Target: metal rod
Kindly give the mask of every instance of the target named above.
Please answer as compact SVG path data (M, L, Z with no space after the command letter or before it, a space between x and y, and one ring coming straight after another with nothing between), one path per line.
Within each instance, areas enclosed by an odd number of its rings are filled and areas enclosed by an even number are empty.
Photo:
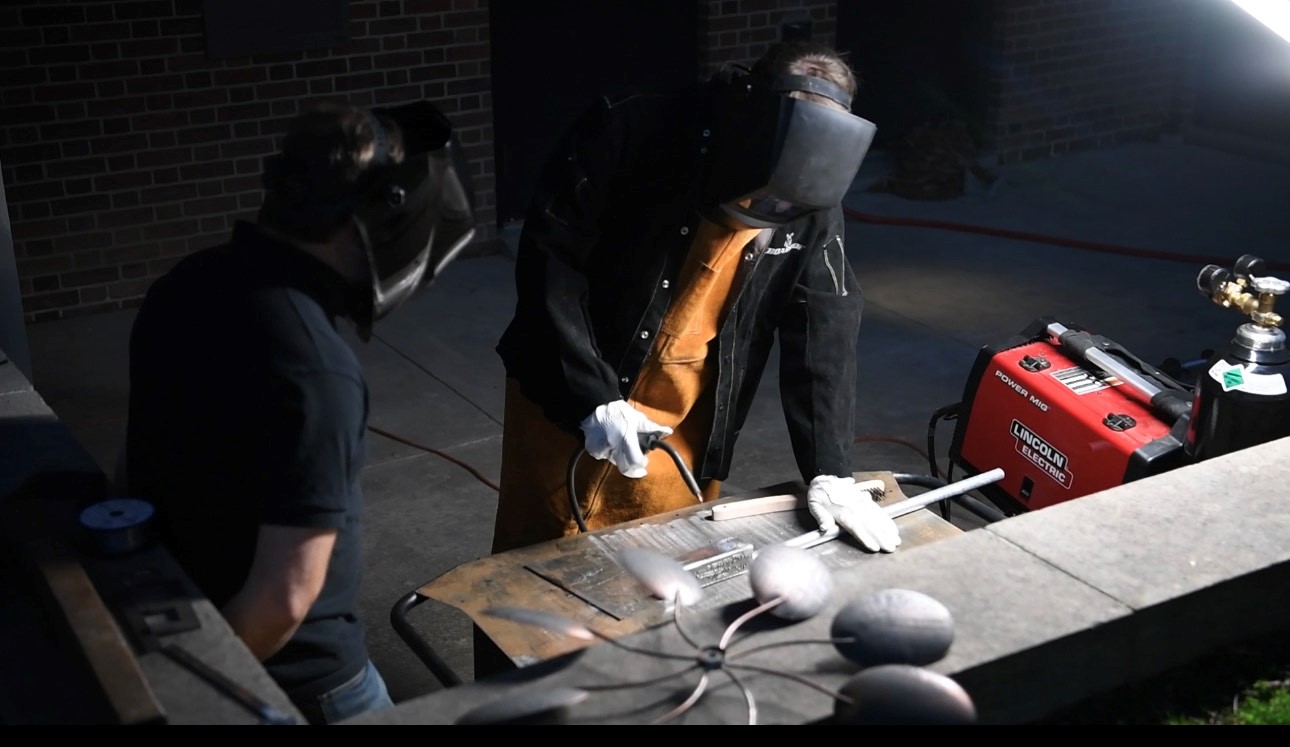
M244 707L257 716L263 724L294 725L298 723L294 717L269 704L244 687L230 679L221 672L195 656L186 649L176 644L168 644L161 648L162 653L211 685L218 691Z
M900 517L944 499L958 495L1001 480L1005 472L999 467L986 472L964 479L884 507L884 511L893 519ZM825 533L817 531L808 532L785 541L783 545L805 549L836 539L843 531L839 526Z
M407 612L424 602L429 598L414 591L407 594L396 603L391 610L390 621L397 634L439 681L446 688L463 684L462 679L433 648L430 644L423 639L407 619Z

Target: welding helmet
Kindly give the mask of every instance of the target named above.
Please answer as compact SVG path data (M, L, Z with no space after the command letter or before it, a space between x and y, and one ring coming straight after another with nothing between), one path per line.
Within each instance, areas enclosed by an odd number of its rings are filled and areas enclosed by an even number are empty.
M371 325L430 284L474 237L472 199L462 158L448 119L429 101L420 101L389 108L360 110L372 134L374 153L360 176L349 180L331 165L316 163L316 152L327 150L306 145L295 148L311 158L294 153L270 157L265 164L266 201L273 199L273 216L301 236L323 239L347 222L353 224L366 259L371 284L353 303L350 314L363 341L370 339ZM392 129L397 128L403 159L392 157Z
M777 227L810 212L838 205L852 183L877 129L874 124L850 112L851 98L842 88L823 78L806 75L782 75L763 77L737 67L727 67L714 76L710 136L701 197L707 219L731 227ZM842 109L788 95L796 91L821 95L839 104Z
M362 336L370 335L370 324L391 312L418 291L428 287L473 238L474 228L471 194L463 181L466 171L448 119L429 101L420 101L392 108L376 109L371 112L379 150L386 147L383 140L387 137L378 117L394 122L400 128L405 156L401 162L380 164L365 198L355 208L352 219L364 245L371 275L370 307L358 309L355 321Z

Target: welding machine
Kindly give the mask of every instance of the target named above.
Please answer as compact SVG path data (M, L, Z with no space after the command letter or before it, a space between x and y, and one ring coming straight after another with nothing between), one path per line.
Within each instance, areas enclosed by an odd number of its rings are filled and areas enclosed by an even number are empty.
M1189 387L1156 367L1142 361L1109 339L1042 317L1013 338L982 348L972 369L961 400L950 453L951 460L971 475L1002 467L1005 477L980 491L1004 512L1017 513L1049 506L1178 467L1190 460L1184 447L1192 397Z
M971 475L1001 467L1005 478L980 490L1004 512L1014 513L1046 507L1189 464L1290 435L1290 352L1275 303L1290 290L1290 282L1269 275L1263 259L1243 254L1230 270L1211 264L1202 269L1195 284L1201 293L1219 306L1239 311L1250 319L1239 326L1227 347L1204 360L1195 384L1187 384L1138 358L1111 340L1045 317L1036 320L1017 336L979 351L961 400L952 409L957 418L949 459Z

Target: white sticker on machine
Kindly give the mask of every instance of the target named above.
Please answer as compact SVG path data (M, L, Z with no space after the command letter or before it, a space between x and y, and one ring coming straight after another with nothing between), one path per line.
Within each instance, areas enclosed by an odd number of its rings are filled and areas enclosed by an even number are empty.
M1253 365L1233 364L1219 359L1208 371L1209 375L1221 385L1224 392L1236 390L1259 396L1279 396L1287 393L1287 387L1284 378L1281 374L1263 374L1252 372Z

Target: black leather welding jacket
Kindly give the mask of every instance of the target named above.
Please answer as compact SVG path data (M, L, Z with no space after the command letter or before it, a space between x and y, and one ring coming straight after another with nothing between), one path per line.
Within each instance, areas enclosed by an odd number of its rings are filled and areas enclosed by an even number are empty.
M580 436L577 425L600 404L628 397L672 296L679 271L702 217L697 198L706 144L707 95L702 87L689 93L604 99L579 121L552 153L521 232L516 260L517 312L497 346L508 374L551 421ZM739 265L730 306L707 362L716 366L715 385L705 396L715 397L709 442L690 467L698 479L727 478L735 444L779 333L781 397L793 450L804 480L823 474L850 476L854 428L857 342L863 297L843 247L842 207L811 214L775 230L768 243L750 242Z

